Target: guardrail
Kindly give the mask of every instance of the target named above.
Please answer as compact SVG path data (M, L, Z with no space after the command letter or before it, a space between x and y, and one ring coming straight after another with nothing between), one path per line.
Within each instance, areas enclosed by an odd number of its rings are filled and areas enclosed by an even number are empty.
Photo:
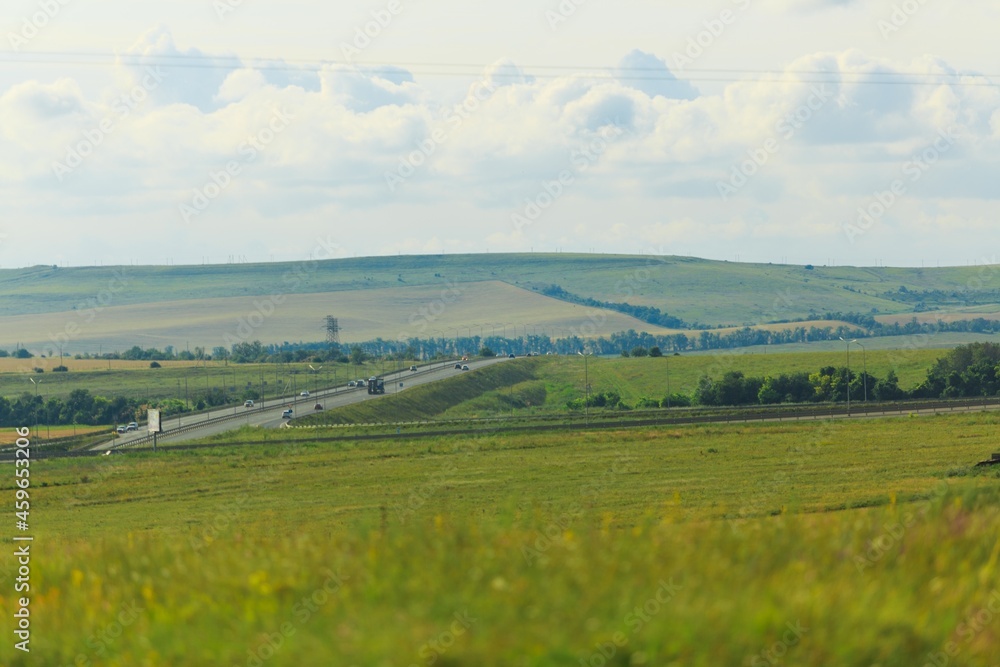
M303 397L299 394L295 394L268 399L261 402L262 407L258 410L252 410L211 418L193 423L180 426L157 434L157 442L182 434L194 429L238 419L245 419L256 412L271 409L276 409L280 406L263 407L264 402L271 401L278 403L290 402L298 402L304 398L308 400L321 399L346 393L359 392L363 387L338 386L333 388L321 389L314 395ZM446 368L457 361L444 361L420 368L416 371L409 371L409 367L396 369L378 377L384 377L397 374L402 378L409 377L417 377ZM152 433L124 443L110 445L108 451L137 448L145 445L152 446L154 439ZM196 417L200 414L210 414L218 409L197 413L183 413L183 417ZM385 394L390 396L390 391ZM238 410L238 406L232 409Z

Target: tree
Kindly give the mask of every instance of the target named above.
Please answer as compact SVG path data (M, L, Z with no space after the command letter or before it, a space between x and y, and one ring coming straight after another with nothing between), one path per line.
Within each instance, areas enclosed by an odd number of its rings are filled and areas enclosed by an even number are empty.
M360 346L355 346L351 348L350 357L351 364L359 365L365 362L370 357Z
M649 356L656 358L663 356L660 347L654 345L649 351Z
M483 346L479 352L479 356L484 357L495 357L496 355L494 351L488 346ZM409 358L414 358L413 356Z

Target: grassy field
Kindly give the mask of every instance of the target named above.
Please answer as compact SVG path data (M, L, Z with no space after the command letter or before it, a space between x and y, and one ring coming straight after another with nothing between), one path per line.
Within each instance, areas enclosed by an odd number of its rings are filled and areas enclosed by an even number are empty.
M564 337L591 321L589 315L600 312L603 318L599 335L639 328L656 334L672 332L613 311L603 311L563 302L497 280L448 286L442 278L439 284L349 291L283 295L277 298L244 296L109 306L89 321L80 313L57 312L0 317L0 345L12 348L17 342L32 350L54 349L51 340L64 332L71 332L63 352L96 352L100 349L124 351L135 345L142 347L191 344L211 349L241 337L247 329L253 338L269 342L323 340L323 318L329 314L338 316L345 343L377 339L487 336L508 334L511 338L533 333ZM254 322L253 328L241 329L240 323Z
M996 267L959 267L927 269L836 267L742 264L677 257L546 254L494 255L489 254L360 258L316 262L164 267L97 267L0 270L0 346L12 347L19 342L42 347L61 337L76 352L103 344L112 347L195 344L211 347L222 344L226 333L234 335L241 318L264 316L255 331L263 341L320 339L322 318L329 313L341 317L346 341L432 334L436 330L449 337L461 335L461 330L507 325L562 336L590 321L585 310L535 293L555 283L577 295L605 301L654 306L691 324L732 326L809 317L810 311L864 312L910 319L917 301L899 296L901 288L921 294L931 319L955 313L971 316L1000 309L993 279ZM601 333L655 328L609 312ZM422 317L421 308L434 315Z
M940 653L962 665L989 667L1000 650L997 580L998 481L993 473L973 474L971 465L994 447L999 418L983 414L849 423L700 427L509 437L505 436L332 446L303 441L215 450L38 462L32 469L32 655L0 645L3 665L334 665L384 667L399 665L881 665L885 667L921 665ZM13 565L9 555L3 562L3 590L10 590ZM3 618L12 619L14 599L0 595Z
M843 366L847 356L841 351L802 353L691 355L651 358L588 358L585 368L583 357L549 356L524 358L430 385L416 387L378 401L336 409L296 421L302 424L336 424L479 418L501 415L565 414L567 401L584 397L587 378L593 393L616 391L632 407L642 397L661 399L667 394L667 385L672 393L692 394L703 374L717 379L729 371L741 371L750 376L800 372L816 372L824 366ZM870 374L882 378L891 370L897 373L902 388L909 389L917 385L942 352L935 349L909 350L873 350L863 356ZM853 354L852 369L860 373L863 355ZM510 372L513 365L524 369L517 373Z

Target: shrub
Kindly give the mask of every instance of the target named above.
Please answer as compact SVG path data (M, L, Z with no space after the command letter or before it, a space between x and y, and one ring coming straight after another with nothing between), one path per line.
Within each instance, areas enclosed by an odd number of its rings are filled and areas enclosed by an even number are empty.
M69 369L64 365L53 367L52 372L68 372Z
M161 368L161 364L155 361L154 361L150 363L150 368Z

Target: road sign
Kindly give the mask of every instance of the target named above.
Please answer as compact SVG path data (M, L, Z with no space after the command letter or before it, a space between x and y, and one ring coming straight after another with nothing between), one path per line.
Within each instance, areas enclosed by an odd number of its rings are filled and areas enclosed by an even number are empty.
M148 432L154 434L162 432L160 417L160 409L148 409L147 414L148 428Z

